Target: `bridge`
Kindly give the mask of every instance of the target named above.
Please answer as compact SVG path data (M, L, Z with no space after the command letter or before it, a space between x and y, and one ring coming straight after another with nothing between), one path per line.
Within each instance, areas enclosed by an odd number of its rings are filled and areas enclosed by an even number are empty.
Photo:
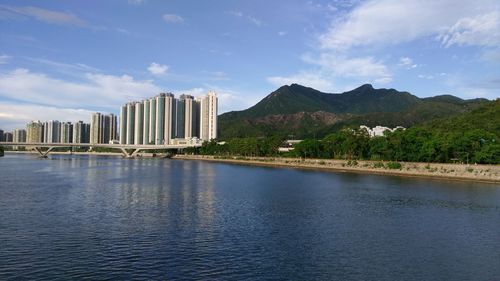
M77 147L86 147L107 148L120 149L123 154L124 158L132 158L136 156L141 151L155 150L164 149L184 149L190 147L201 147L201 144L189 144L167 145L142 145L120 144L101 144L79 143L44 143L36 142L38 143L16 142L0 142L0 146L13 146L32 147L40 156L44 158L55 148L66 147L70 148ZM47 148L47 150L42 150L42 148Z

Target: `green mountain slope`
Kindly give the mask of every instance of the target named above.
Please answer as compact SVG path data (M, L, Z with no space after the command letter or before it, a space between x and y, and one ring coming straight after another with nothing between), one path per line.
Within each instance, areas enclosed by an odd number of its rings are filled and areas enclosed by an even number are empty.
M494 134L500 138L500 99L496 100L483 105L469 112L452 117L430 121L422 125L422 127L443 133L458 133L476 130L483 130Z
M358 126L362 124L370 126L382 125L387 126L402 126L407 127L438 118L452 116L469 111L489 101L483 99L465 100L449 95L422 99L405 92L401 92L394 89L375 89L367 83L353 90L339 94L329 94L296 84L288 86L283 86L270 94L255 105L246 110L225 113L219 116L219 135L223 138L255 136L268 136L273 135L301 137L323 136L344 126Z

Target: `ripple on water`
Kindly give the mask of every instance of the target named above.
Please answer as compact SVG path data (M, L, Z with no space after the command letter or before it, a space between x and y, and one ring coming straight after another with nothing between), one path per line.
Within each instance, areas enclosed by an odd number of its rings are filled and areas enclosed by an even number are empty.
M74 279L109 280L374 280L494 280L500 275L498 250L500 246L500 189L481 184L367 175L265 168L198 162L150 159L126 160L110 157L59 156L46 160L17 155L4 157L0 163L0 280L70 280Z

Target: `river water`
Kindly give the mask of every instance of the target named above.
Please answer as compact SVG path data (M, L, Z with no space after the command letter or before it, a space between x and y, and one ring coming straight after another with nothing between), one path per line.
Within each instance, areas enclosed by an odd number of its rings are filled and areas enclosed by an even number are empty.
M67 280L71 279L110 280L295 280L500 280L500 187L490 184L397 177L248 166L206 162L160 159L139 159L129 160L113 157L79 156L52 156L48 159L39 159L31 155L7 155L0 159L0 280Z

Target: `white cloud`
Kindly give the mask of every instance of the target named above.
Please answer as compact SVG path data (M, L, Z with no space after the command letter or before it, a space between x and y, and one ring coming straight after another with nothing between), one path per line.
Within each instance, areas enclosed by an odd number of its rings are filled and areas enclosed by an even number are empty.
M83 76L81 82L71 82L53 78L42 73L33 73L26 69L16 69L16 70L0 75L0 97L30 103L56 107L71 108L99 108L111 110L116 110L122 104L131 100L139 100L156 94L162 90L149 80L136 80L132 77L127 75L118 76L110 75L88 73Z
M253 24L260 27L261 25L262 27L263 22L259 19L256 18L252 16L247 16L248 20Z
M401 58L400 59L400 65L406 66L411 65L412 65L413 62L411 58L407 57L403 57Z
M263 25L264 23L262 20L250 15L247 15L240 11L236 11L235 10L231 11L227 11L226 14L232 15L232 16L240 18L244 18L254 25L259 27Z
M310 70L305 70L293 75L287 76L277 76L267 77L268 82L276 86L280 86L295 83L314 88L324 92L335 92L339 85L334 85L333 81L335 81L339 78L344 78L349 79L356 83L373 83L381 85L392 82L392 75L385 64L381 61L377 61L374 57L366 57L350 58L343 55L339 55L332 53L323 53L317 56L307 54L302 57L304 61L315 66L320 69Z
M209 84L205 84L204 86L206 90L204 93L205 94L210 90L214 90L217 94L219 101L219 114L230 111L238 110L242 110L252 106L257 103L260 98L253 92L252 93L248 93L244 91L221 87L214 85Z
M497 49L492 49L483 51L481 58L482 61L496 64L500 63L500 48L495 48Z
M168 22L169 23L182 23L184 22L184 18L178 15L174 14L164 14L163 17L164 21Z
M0 64L6 64L11 57L7 55L3 54L4 55L0 55Z
M472 18L479 22L494 23L494 17L484 17L485 14L498 13L499 8L498 1L492 0L463 1L449 0L407 0L403 1L397 0L370 0L357 6L346 16L333 20L328 31L320 36L319 40L322 47L327 49L344 50L357 46L389 45L407 42L426 36L435 36L443 32L452 30L452 34L459 34L465 28L469 30L476 30L476 24L471 24L467 18ZM467 40L468 44L481 45L491 43L486 32L474 35L478 41L474 42ZM495 24L487 26L483 26L484 30L491 30L495 28ZM458 39L453 41L453 43L461 43ZM457 25L458 31L452 28ZM467 35L468 39L472 37Z
M391 81L391 75L386 65L382 61L378 61L372 57L364 57L350 58L333 53L323 53L316 57L308 55L303 56L303 61L320 66L324 72L330 73L334 76L343 77L366 78L370 78L382 81Z
M166 65L162 65L154 62L153 63L152 62L148 68L147 68L150 73L154 75L160 76L166 74L169 68L170 67Z
M225 80L229 80L229 78L228 74L222 71L216 71L214 72L208 72L209 75L210 73L211 78L209 79L219 81Z
M399 65L404 67L408 69L415 68L419 65L415 64L414 64L412 59L408 57L401 57L399 63Z
M325 92L329 92L333 91L334 87L332 81L325 77L323 73L311 71L305 71L298 74L293 75L289 76L278 76L268 77L267 80L268 82L277 87L285 85L289 85L295 83L305 86L310 87Z
M73 64L60 62L46 59L26 57L29 60L37 63L44 64L51 67L55 70L65 73L73 73L73 75L75 71L80 72L100 72L100 70L82 63L75 63Z
M0 122L2 129L10 131L17 129L25 128L27 123L33 120L39 120L43 121L50 120L54 120L76 122L81 120L88 123L89 122L92 111L83 109L63 108L48 106L25 104L1 103L0 106Z
M132 5L141 5L147 2L145 1L147 0L128 0L128 3Z
M174 90L173 93L177 96L183 94L188 94L197 97L201 97L206 95L210 90L214 90L217 94L219 106L218 113L221 114L225 112L237 110L242 110L247 108L253 105L258 101L256 96L242 93L241 91L237 91L233 89L223 88L219 87L215 85L206 84L202 87L199 87L190 89L182 90Z
M287 32L283 31L279 31L278 34L279 36L283 36L287 35Z
M225 13L238 17L243 17L243 13L240 11L229 11Z
M31 6L23 7L19 7L0 5L0 9L5 13L9 13L27 17L36 19L37 20L48 23L53 24L68 25L85 26L87 25L86 21L71 13L51 10Z
M444 46L449 47L453 45L475 45L496 47L500 45L500 11L495 11L491 13L472 17L463 18L458 21L445 32L438 36Z
M434 75L431 75L419 74L417 77L421 79L424 79L431 80L435 78Z

